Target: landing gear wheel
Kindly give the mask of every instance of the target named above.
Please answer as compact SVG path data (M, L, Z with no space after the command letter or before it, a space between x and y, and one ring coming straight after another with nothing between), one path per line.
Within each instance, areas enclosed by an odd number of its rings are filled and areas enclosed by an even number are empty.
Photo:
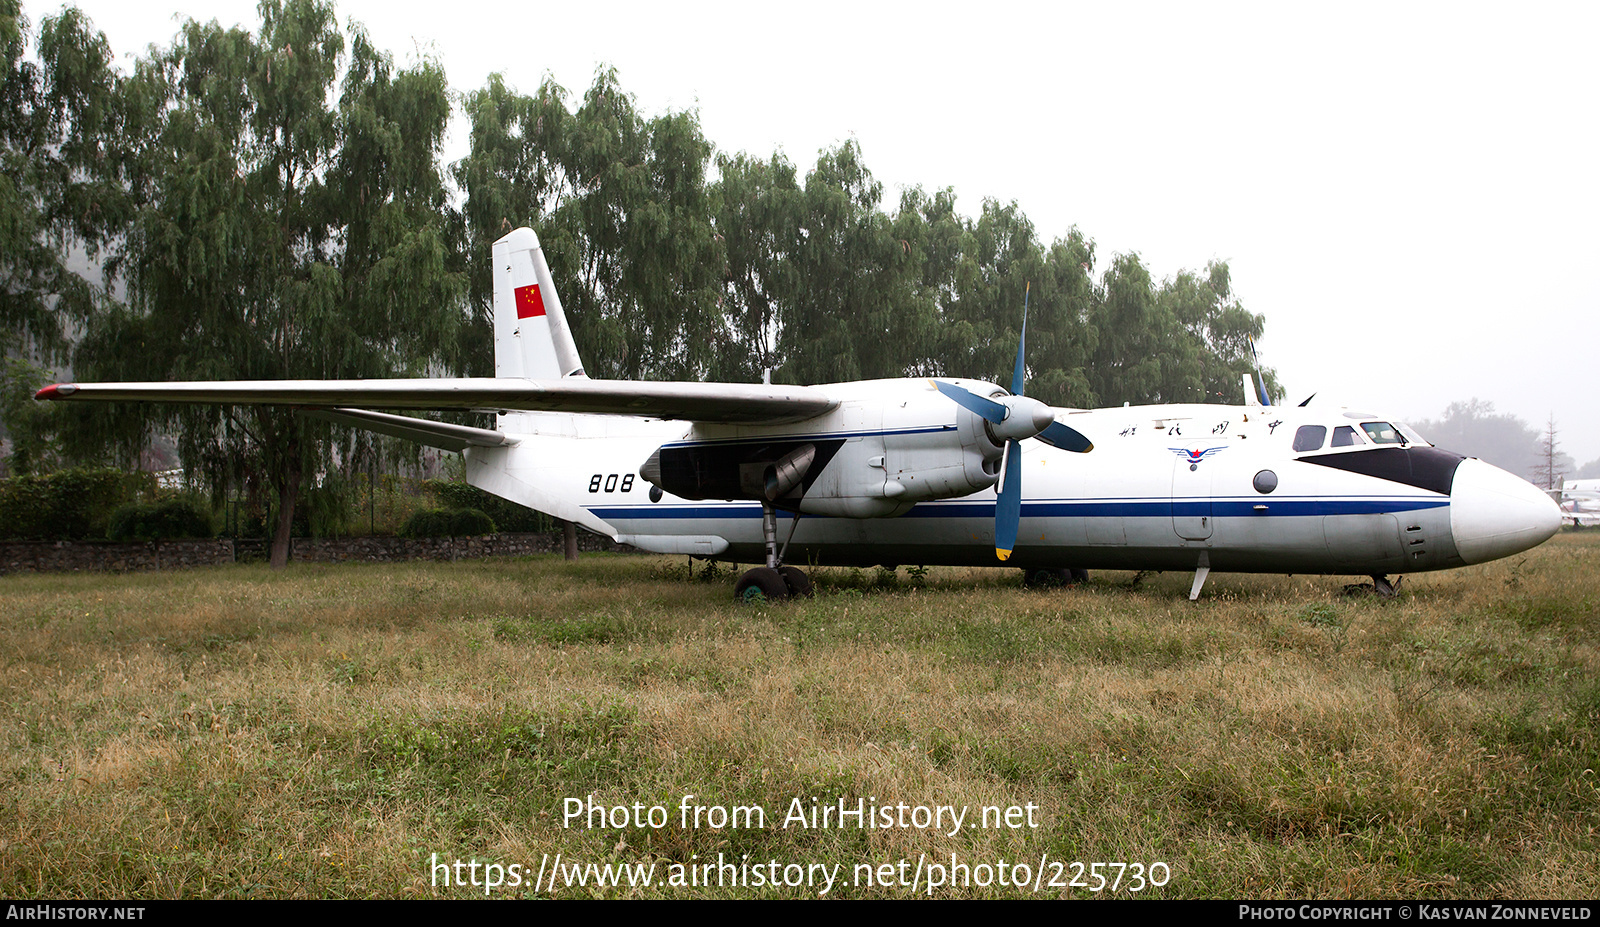
M1386 576L1379 574L1373 574L1374 590L1377 595L1382 598L1394 598L1398 593L1401 582L1404 578L1403 574L1397 578L1391 583Z
M809 598L813 596L813 590L812 583L807 574L793 566L779 567L777 571L784 582L790 595L797 598L802 597Z
M750 604L782 600L790 595L788 587L778 570L767 567L758 567L745 572L737 581L734 592L736 600Z
M1086 570L1062 568L1039 568L1024 570L1024 586L1032 588L1051 588L1075 585L1087 581L1088 575Z

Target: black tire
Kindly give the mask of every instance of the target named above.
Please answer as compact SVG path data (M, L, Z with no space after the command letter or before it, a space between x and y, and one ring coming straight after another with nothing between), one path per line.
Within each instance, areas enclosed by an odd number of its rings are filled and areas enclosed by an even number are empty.
M1024 586L1032 588L1053 588L1074 585L1088 581L1087 570L1062 568L1038 568L1024 571Z
M1028 588L1053 588L1066 584L1068 571L1052 568L1024 569L1024 586Z
M791 596L809 598L813 596L813 587L808 575L798 568L791 566L784 566L777 569Z
M777 570L767 567L757 567L742 574L735 586L734 595L736 600L750 604L757 604L785 599L789 594L789 590L783 578Z

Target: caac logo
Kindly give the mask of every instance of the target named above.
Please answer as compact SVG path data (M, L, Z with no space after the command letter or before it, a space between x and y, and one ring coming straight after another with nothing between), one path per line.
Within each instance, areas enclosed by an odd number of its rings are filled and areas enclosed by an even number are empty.
M1189 463L1189 468L1193 470L1197 469L1198 463L1226 449L1226 445L1202 449L1168 448L1181 459Z

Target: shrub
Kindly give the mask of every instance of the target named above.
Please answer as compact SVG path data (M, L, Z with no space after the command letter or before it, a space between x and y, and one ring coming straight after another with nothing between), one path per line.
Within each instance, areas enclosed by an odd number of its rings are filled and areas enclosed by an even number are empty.
M463 508L450 513L450 533L456 537L479 536L496 533L495 522L483 511L471 508Z
M0 538L57 539L80 539L105 536L111 515L118 505L135 497L141 489L151 487L151 474L106 468L78 468L40 476L20 476L0 481Z
M508 500L495 496L470 484L434 479L423 481L423 487L441 506L451 509L475 509L487 514L500 531L517 532L543 532L554 530L557 522L549 516Z
M414 513L404 524L399 532L402 537L416 539L450 536L450 513L443 510L427 510Z
M118 508L111 516L107 536L114 541L146 541L188 538L210 538L216 534L211 512L194 500L180 497L153 503L128 503Z
M400 531L401 537L416 538L476 536L495 533L496 527L494 521L483 512L475 509L459 509L455 510L432 510L417 512L408 519Z

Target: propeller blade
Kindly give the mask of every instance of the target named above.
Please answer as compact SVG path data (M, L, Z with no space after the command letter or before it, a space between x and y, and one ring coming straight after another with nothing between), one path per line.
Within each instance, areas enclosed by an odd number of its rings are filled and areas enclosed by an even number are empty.
M1261 403L1264 407L1271 406L1270 397L1266 391L1264 377L1262 372L1253 337L1247 336L1253 363L1255 370L1257 387Z
M1015 547L1019 528L1021 495L1021 450L1019 441L1008 440L1005 447L1003 466L1003 478L997 489L995 532L996 555L1002 561L1007 560Z
M1036 436L1040 440L1056 448L1078 453L1087 453L1093 449L1092 441L1078 431L1056 421L1052 423Z
M1024 396L1026 328L1031 282L1025 292L1024 311L1010 394L998 401L982 397L954 384L929 380L943 395L990 423L989 434L992 439L1003 440L1002 475L996 486L995 541L997 558L1006 561L1014 550L1019 529L1021 501L1021 438L1035 437L1059 449L1080 453L1092 451L1093 443L1080 432L1056 421L1048 405Z
M929 381L944 395L963 407L994 424L1003 423L1007 417L1007 409L1003 404L980 396L956 385L936 380Z
M1024 396L1025 351L1027 315L1029 295L1031 291L1031 281L1025 286L1025 301L1024 314L1021 329L1019 333L1019 343L1011 386L1011 393L1016 396Z

